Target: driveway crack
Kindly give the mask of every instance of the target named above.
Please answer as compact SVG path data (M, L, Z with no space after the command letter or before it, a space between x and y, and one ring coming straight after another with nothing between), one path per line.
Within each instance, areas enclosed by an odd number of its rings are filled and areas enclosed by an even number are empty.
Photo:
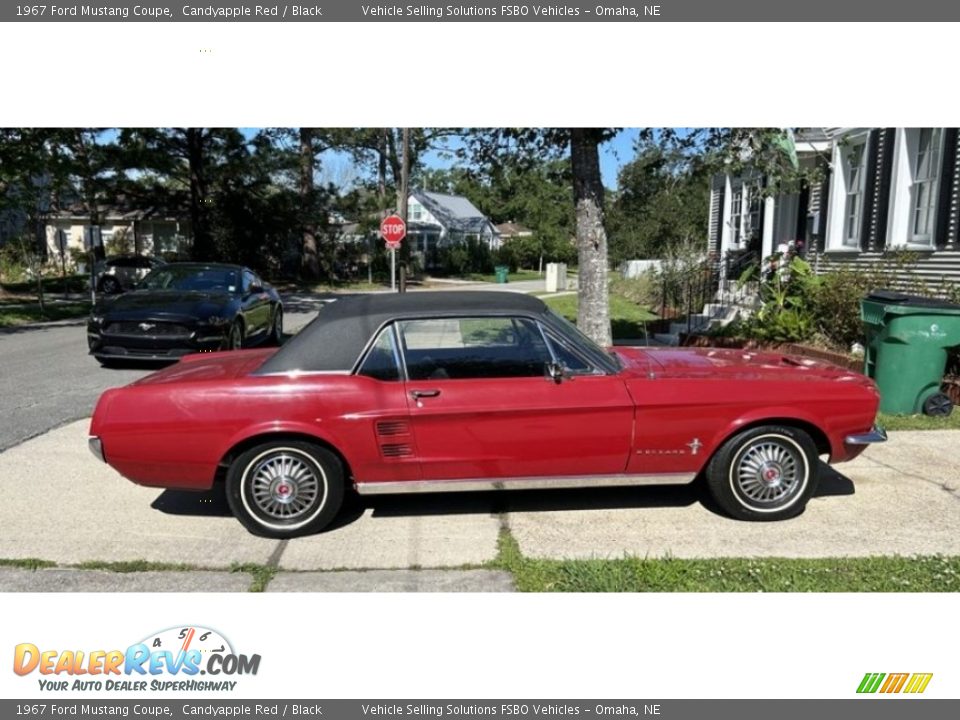
M875 458L864 458L879 466L896 472L906 477L922 481L932 485L952 496L956 500L960 501L960 487L956 488L951 488L946 482L934 480L902 469L879 460Z

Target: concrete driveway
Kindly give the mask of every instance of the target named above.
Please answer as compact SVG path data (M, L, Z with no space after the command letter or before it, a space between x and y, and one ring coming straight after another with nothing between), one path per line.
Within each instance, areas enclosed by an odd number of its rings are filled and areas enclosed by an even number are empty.
M479 564L494 559L499 528L509 526L525 555L543 558L620 557L624 555L692 557L753 556L817 557L892 554L960 554L960 464L954 452L960 433L952 431L892 432L889 444L871 448L859 460L826 472L819 494L800 518L777 523L743 523L719 515L695 487L468 494L367 498L348 506L332 528L316 536L280 542L251 536L230 516L222 493L194 494L137 487L94 458L86 449L87 420L60 427L0 454L0 559L38 558L61 564L140 560L220 569L247 562L290 570L450 568Z

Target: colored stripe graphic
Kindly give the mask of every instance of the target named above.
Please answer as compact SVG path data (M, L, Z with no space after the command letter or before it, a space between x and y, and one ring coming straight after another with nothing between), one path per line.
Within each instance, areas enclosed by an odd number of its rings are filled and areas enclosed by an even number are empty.
M886 680L880 690L881 693L899 693L909 677L909 673L892 673L888 675Z
M857 693L872 693L876 692L885 676L885 673L870 673L866 673L857 690Z
M923 693L932 678L933 673L914 673L904 692L907 693Z
M870 694L878 692L886 694L908 693L913 694L923 693L931 680L933 673L892 673L888 675L883 673L871 673L867 672L859 685L856 692L862 694Z

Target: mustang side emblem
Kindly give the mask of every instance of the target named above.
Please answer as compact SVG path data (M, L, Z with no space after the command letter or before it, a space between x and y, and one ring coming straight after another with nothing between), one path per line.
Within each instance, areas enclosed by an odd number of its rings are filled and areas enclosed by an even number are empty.
M699 440L699 438L695 438L689 443L686 444L691 450L691 455L697 455L699 450L702 446L702 444Z
M151 323L142 322L138 326L143 332L147 332L157 326Z

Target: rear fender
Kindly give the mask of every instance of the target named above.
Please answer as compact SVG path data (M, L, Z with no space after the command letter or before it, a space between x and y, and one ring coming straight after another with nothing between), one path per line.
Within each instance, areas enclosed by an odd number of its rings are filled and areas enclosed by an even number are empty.
M218 457L222 460L227 457L231 450L239 445L261 436L267 437L273 435L291 434L311 437L333 448L341 455L348 465L352 465L350 456L345 452L344 444L339 442L335 435L316 425L301 422L271 421L245 427L243 430L233 435L218 452Z

